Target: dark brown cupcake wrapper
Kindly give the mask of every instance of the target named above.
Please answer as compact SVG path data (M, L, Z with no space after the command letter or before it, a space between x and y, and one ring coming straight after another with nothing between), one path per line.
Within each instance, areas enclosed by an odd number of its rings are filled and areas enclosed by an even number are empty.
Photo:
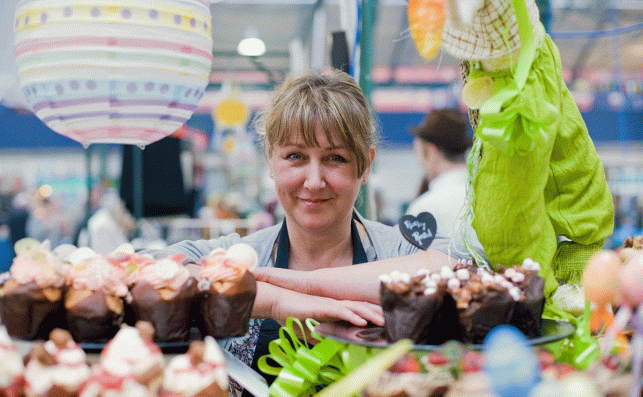
M90 294L85 298L74 303L72 307L65 307L65 315L67 326L74 340L81 343L104 343L113 338L120 328L123 322L123 312L115 312L110 309L106 301L107 297L104 291L99 290Z
M224 292L219 294L213 286L201 296L199 304L199 316L197 316L197 325L203 335L209 335L215 338L224 338L242 336L248 332L249 323L256 294L257 289L255 277L251 272L246 272L243 277Z
M20 285L8 293L0 297L0 318L5 326L9 335L17 338L30 340L37 339L48 339L49 332L57 327L64 326L64 311L62 305L62 299L52 302L43 294L42 289L32 282L31 283Z
M514 300L506 289L487 290L483 296L469 302L468 307L457 309L453 297L440 283L436 292L427 296L411 292L400 293L390 289L382 282L380 288L380 302L384 311L386 336L390 343L402 339L412 339L416 344L439 345L451 339L470 344L481 344L491 329L502 324L513 325L529 338L541 336L541 318L545 300L543 295L544 279L534 273L527 274L527 278L520 285L524 298L518 301Z
M191 307L196 296L196 283L194 279L190 278L182 285L175 296L169 300L165 300L155 287L146 282L137 283L131 287L132 302L128 305L132 308L134 319L148 321L155 327L155 342L183 342L188 340L190 335L191 321Z

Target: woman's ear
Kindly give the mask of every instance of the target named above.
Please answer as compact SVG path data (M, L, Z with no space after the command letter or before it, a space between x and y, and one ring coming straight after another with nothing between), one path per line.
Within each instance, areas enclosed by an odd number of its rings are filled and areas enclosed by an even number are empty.
M267 164L270 178L274 180L275 173L274 171L273 160L271 157L267 157Z
M362 184L366 184L368 181L375 157L376 152L376 148L373 146L370 147L369 154L370 160L369 165L362 176Z

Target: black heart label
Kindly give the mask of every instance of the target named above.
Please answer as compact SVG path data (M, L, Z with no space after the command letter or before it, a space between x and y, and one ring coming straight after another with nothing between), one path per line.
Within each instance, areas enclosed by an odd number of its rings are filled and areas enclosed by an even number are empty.
M437 225L435 218L430 212L422 212L416 216L410 215L406 215L401 218L399 222L399 227L402 234L409 242L418 247L425 250L430 246L436 235Z

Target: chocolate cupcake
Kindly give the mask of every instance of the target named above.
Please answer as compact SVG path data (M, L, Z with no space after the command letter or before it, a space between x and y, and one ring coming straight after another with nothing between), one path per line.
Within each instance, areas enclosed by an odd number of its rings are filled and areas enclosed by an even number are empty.
M545 302L544 291L545 280L538 273L540 267L538 263L528 258L524 260L521 267L516 266L505 270L504 275L512 280L513 283L519 287L524 298L517 300L513 314L509 324L514 326L520 330L523 334L529 338L539 337L541 335L542 323L542 314Z
M67 325L74 339L78 342L104 343L113 337L119 330L124 318L124 300L128 292L127 287L124 282L124 274L121 269L112 265L103 256L95 254L93 256L87 251L78 261L74 260L74 253L70 257L71 267L66 277L65 306ZM89 250L88 248L82 248L82 250Z
M384 313L387 337L392 342L406 337L418 344L440 344L450 339L470 344L481 344L490 330L499 325L508 324L516 326L528 337L540 336L542 311L544 303L544 281L534 269L517 267L506 269L502 266L498 266L498 272L477 267L467 262L461 262L456 265L453 270L445 266L438 272L423 271L412 277L400 273L383 276L381 287L381 303Z
M18 241L15 245L16 256L0 287L0 317L10 336L22 339L46 339L53 328L64 326L64 313L62 305L63 287L65 275L68 267L60 258L51 252L48 241L41 243L29 237Z
M32 397L76 397L81 386L90 375L90 368L87 362L85 353L72 339L71 335L68 331L60 329L54 329L50 334L48 341L35 343L30 352L24 374L25 382L25 395Z
M441 344L451 339L461 339L461 332L458 326L454 300L447 292L447 283L441 280L437 282L424 272L411 278L398 271L380 278L380 300L385 319L385 337L391 342L403 339L411 339L416 344Z
M223 397L228 396L229 381L224 358L216 341L211 336L206 336L203 341L193 341L186 353L173 357L165 369L160 396L174 396Z
M155 342L170 342L187 341L190 334L191 320L190 316L192 303L196 292L196 283L194 278L190 276L189 272L181 262L185 258L182 254L171 258L167 258L149 262L140 267L132 274L130 290L131 300L128 304L131 308L136 319L146 321L152 324L155 330Z
M202 334L211 336L215 338L225 338L245 335L247 332L256 294L256 280L250 270L254 268L258 261L256 251L247 244L236 244L225 250L219 249L214 251L200 262L202 267L199 273L198 289L201 293L199 300L199 315L197 319L197 324Z
M153 341L154 329L150 323L139 321L134 328L124 324L117 334L106 344L101 353L98 361L93 367L89 378L82 386L79 393L79 397L98 397L107 395L116 396L157 396L161 385L165 363L161 349Z

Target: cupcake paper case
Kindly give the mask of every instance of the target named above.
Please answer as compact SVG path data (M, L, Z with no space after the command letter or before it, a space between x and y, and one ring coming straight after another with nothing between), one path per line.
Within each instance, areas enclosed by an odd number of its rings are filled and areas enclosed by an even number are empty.
M133 311L136 319L150 322L155 327L155 342L165 342L188 341L191 325L191 307L196 291L196 282L182 263L185 255L177 255L170 258L155 260L144 264L135 270L131 277L132 282L130 290L131 300L129 304Z
M50 331L55 327L64 326L64 314L62 307L63 284L68 267L62 260L51 251L49 240L42 243L30 238L18 240L15 245L16 256L13 261L8 275L0 288L0 316L9 334L14 337L24 339L33 339L37 338L46 339Z
M127 287L124 282L125 274L120 268L114 266L102 256L88 252L84 259L72 264L66 277L65 304L67 324L75 340L79 342L106 342L117 333L124 319L124 299L128 292Z
M215 338L223 338L241 336L245 335L248 331L249 322L256 294L256 280L250 270L257 266L258 261L256 251L247 244L240 243L231 246L226 250L216 249L200 261L202 267L199 273L198 288L202 293L199 304L200 316L197 317L198 325L203 335L209 335Z

